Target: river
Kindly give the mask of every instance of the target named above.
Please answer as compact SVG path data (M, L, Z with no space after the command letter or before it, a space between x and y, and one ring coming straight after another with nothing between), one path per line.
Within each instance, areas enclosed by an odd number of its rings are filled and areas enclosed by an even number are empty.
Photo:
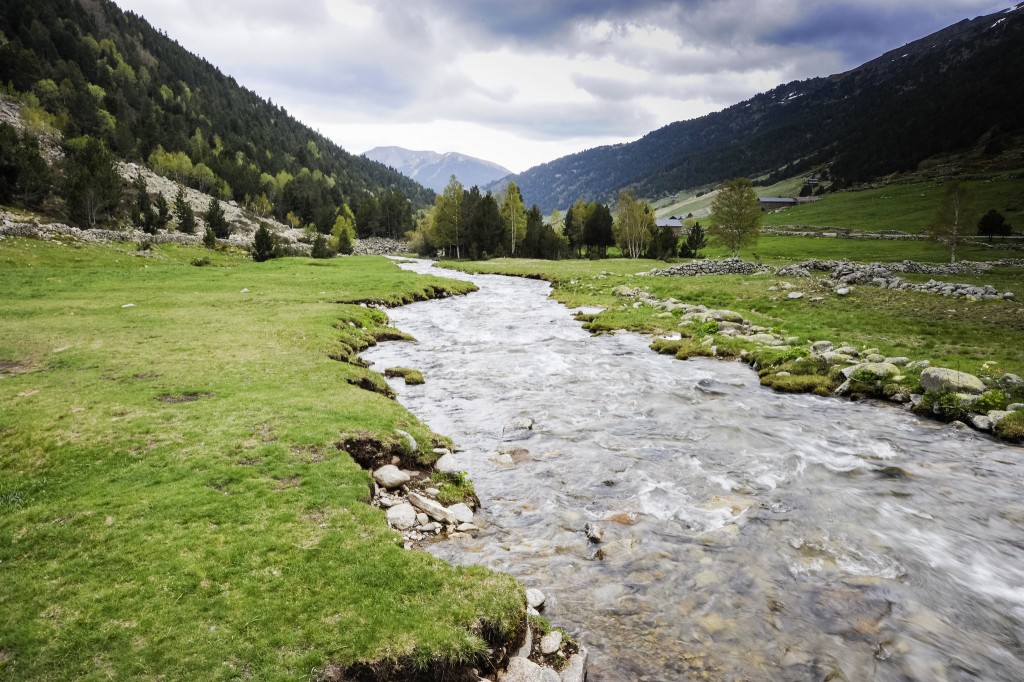
M467 296L417 303L388 311L394 325L418 338L418 343L385 343L362 354L377 371L400 365L421 370L427 382L419 387L392 382L403 405L458 446L457 461L471 476L483 505L476 537L433 544L429 551L454 563L480 564L512 574L548 595L544 615L590 648L589 680L1022 680L1024 671L1024 450L977 433L922 419L889 405L777 393L759 386L756 373L742 363L700 359L680 361L650 351L648 337L631 333L591 337L564 306L548 298L549 284L533 280L445 272L445 276L471 280L481 289ZM583 532L588 522L605 530L601 543L592 543ZM516 419L533 419L533 430L509 429ZM402 265L426 273L429 262Z

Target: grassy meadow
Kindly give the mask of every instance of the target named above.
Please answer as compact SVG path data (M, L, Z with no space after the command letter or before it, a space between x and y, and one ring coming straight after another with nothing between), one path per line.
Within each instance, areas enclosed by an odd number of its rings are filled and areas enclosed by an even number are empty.
M334 360L387 323L380 311L348 302L411 300L438 291L465 292L467 284L405 273L384 258L284 259L255 264L246 256L166 244L143 256L131 245L65 245L20 239L0 240L0 646L0 680L310 679L333 663L343 667L364 660L416 667L481 659L491 638L510 635L524 616L522 587L510 577L475 568L455 568L422 552L406 551L380 511L368 505L370 476L335 445L344 434L362 433L385 442L399 442L395 429L407 430L428 454L439 438L396 402L349 382L380 380L362 367ZM211 265L197 268L191 261L209 255Z

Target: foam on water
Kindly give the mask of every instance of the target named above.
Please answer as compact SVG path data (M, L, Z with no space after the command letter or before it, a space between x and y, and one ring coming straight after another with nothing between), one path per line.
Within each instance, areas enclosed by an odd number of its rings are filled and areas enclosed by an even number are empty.
M454 274L482 287L468 296L415 304L388 311L395 326L416 336L418 344L385 343L363 354L378 369L401 365L424 370L427 384L411 387L392 381L400 400L436 431L451 436L461 449L456 461L468 471L484 504L478 536L436 545L430 551L453 562L482 564L512 573L548 594L547 618L581 636L592 652L590 682L625 679L749 679L821 679L831 674L852 680L963 679L965 668L977 679L1024 679L1024 619L1024 451L984 437L919 419L895 408L809 396L776 394L759 386L755 372L738 363L698 359L682 362L648 351L648 339L631 333L591 337L565 308L547 298L548 285L532 280ZM495 463L496 449L506 441L530 453L514 467ZM503 427L518 416L535 419L533 430L509 435ZM598 522L607 532L597 547L582 532L586 522Z

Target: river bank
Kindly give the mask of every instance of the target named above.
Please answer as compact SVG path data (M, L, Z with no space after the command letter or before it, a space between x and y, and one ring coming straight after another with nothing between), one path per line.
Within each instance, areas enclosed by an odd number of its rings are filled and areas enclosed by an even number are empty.
M464 448L453 454L484 500L479 534L430 547L434 554L459 563L479 563L514 574L529 586L547 585L549 619L572 625L571 632L591 649L591 679L816 679L829 675L850 679L955 679L957 660L984 677L1015 677L1019 658L1000 635L1022 612L1010 586L1019 580L1013 532L993 535L978 518L1003 518L1019 495L1019 449L867 402L851 403L766 391L744 366L698 358L682 364L650 352L644 339L627 333L592 336L551 299L545 282L470 277L481 289L466 299L419 303L393 311L393 323L418 338L418 344L385 344L366 353L374 365L417 367L427 381L414 387L392 383L402 404ZM532 430L506 430L506 425L531 418Z

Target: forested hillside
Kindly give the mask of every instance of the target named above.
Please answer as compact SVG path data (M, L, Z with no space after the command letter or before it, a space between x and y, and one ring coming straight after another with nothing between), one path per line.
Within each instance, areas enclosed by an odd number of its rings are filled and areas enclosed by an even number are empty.
M381 164L351 154L289 115L283 108L247 90L206 61L194 55L132 13L124 13L110 0L5 0L0 11L0 83L11 97L20 101L32 132L58 131L65 140L86 136L101 141L116 157L148 163L156 171L200 189L251 206L255 212L300 224L314 224L327 231L345 205L372 222L379 219L382 204L424 206L432 200L434 193Z
M622 187L633 186L642 197L655 198L684 189L713 184L731 177L788 176L829 162L831 176L840 186L915 167L921 160L986 142L995 152L1012 135L1024 129L1024 11L1019 4L1015 9L959 23L842 74L789 83L718 112L697 119L670 124L632 143L595 148L550 162L513 177L527 202L535 202L545 211L569 206L579 197L601 201L611 200Z

